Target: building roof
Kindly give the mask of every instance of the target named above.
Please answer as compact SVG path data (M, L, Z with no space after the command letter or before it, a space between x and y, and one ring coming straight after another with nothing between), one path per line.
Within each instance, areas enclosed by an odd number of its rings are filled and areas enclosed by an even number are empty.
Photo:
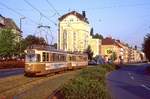
M4 22L3 24L0 24L0 27L4 29L14 29L18 31L20 31L19 27L18 27L14 21L10 18L6 18L1 15L1 18L3 18Z
M0 13L0 27L4 26L4 18Z
M121 42L119 41L111 38L111 37L107 37L104 39L102 39L102 45L115 45L121 48L123 47L119 44Z
M102 39L102 45L114 45L115 44L115 40L109 37L105 37L107 38Z
M89 24L89 23L86 17L79 13L75 11L72 11L68 13L66 14L65 14L59 18L58 17L59 21L61 21L65 18L70 15L74 15L78 17L80 20L85 22Z
M4 28L11 29L15 29L19 31L20 31L20 30L13 20L9 18L5 18L4 23L5 24Z

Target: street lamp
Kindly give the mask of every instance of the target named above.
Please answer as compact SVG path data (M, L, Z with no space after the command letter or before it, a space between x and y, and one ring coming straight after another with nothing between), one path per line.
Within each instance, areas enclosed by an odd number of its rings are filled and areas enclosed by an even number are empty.
M22 31L23 33L22 28L22 20L26 18L27 17L21 17L20 20L20 42L22 37ZM19 48L20 46L20 57L21 55L21 43L18 44L20 44Z

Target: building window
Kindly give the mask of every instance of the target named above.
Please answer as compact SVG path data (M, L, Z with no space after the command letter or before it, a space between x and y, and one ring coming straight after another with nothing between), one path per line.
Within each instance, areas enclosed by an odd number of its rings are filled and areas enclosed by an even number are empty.
M67 49L67 32L68 31L64 30L63 35L63 49Z

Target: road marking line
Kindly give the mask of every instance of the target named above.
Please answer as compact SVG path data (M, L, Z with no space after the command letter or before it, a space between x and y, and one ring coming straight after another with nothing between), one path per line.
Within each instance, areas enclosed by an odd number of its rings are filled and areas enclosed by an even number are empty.
M134 80L134 77L132 76L129 77L133 80Z
M131 74L129 71L128 73L129 77Z
M150 88L143 84L140 86L143 87L148 90L150 91Z

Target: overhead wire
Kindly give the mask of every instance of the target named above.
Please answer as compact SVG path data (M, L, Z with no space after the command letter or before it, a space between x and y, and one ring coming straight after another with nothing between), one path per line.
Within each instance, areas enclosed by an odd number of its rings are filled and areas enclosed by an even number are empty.
M53 5L49 0L46 0L46 1L51 8L55 11L58 16L61 16L54 6Z
M21 13L11 8L4 4L0 2L0 6L1 5L6 8L18 15L22 17L26 17L27 18L36 25L38 26L42 24L38 23L31 19L25 16ZM40 17L40 21L41 23L42 16ZM51 41L52 43L53 38L53 36ZM37 33L32 34L35 35ZM36 29L35 32L37 32ZM45 32L46 32L46 31L45 30Z
M31 19L32 18L27 17L21 13L11 8L5 4L1 2L0 1L0 5L8 9L13 12L22 17L26 17L27 18L35 24L37 25L38 23Z
M58 25L53 21L49 19L50 18L45 15L39 10L35 7L29 2L26 0L24 0L26 4L27 4L31 7L36 11L40 13L44 18L48 20L56 26Z

